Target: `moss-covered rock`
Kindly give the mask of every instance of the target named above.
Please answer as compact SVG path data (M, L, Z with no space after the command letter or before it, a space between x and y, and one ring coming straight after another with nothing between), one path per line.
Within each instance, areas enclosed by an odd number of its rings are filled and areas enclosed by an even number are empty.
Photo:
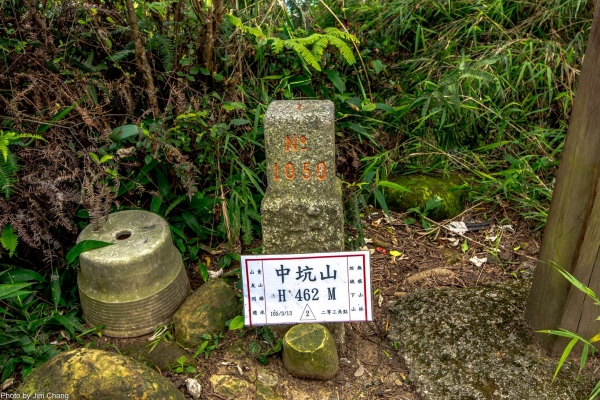
M80 348L62 353L54 357L44 364L38 367L25 379L16 392L32 396L36 393L52 393L68 395L70 399L116 400L145 399L172 399L183 400L184 397L171 382L146 366L127 357L100 350Z
M245 380L227 375L214 375L210 377L210 381L214 392L228 399L238 399L246 397L246 393L249 387L249 383Z
M175 314L173 319L176 338L177 342L186 348L197 348L205 339L201 338L203 334L216 334L225 332L225 322L233 318L240 313L240 307L236 296L233 290L223 281L219 279L211 279L194 292L184 303Z
M134 343L124 348L121 353L134 359L142 362L151 367L157 366L162 370L168 370L178 366L179 364L177 360L182 356L186 357L185 365L197 367L197 363L193 356L186 352L181 346L176 343L161 340L154 346L149 342L140 342Z
M530 281L521 280L506 282L502 284L461 289L435 289L412 292L398 300L389 310L391 314L389 337L392 341L397 341L410 373L410 378L423 400L484 400L491 399L566 400L587 399L594 382L588 374L577 378L577 366L566 362L553 384L552 377L558 360L548 359L540 350L535 341L531 330L524 321L523 315L530 288Z
M284 365L290 374L298 377L309 378L324 380L332 379L339 369L338 355L334 341L330 333L323 325L317 324L302 324L292 327L285 335L283 341L283 359Z
M427 203L433 196L438 196L442 199L442 203L434 209L428 212L427 216L432 219L438 221L452 218L461 213L464 209L465 190L460 188L462 183L460 177L456 175L452 175L448 177L435 177L423 175L408 175L389 179L394 183L412 191L407 192L391 188L387 188L386 202L390 210L400 212L404 212L411 208L419 207L423 211Z
M281 400L282 396L269 386L262 383L263 382L257 381L255 388L255 396L256 400Z

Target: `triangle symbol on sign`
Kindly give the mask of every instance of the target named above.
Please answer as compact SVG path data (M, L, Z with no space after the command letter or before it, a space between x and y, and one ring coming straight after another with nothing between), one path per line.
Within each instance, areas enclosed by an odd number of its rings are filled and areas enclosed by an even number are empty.
M307 304L304 309L301 316L300 320L316 320L316 318L313 312L309 306L308 304Z

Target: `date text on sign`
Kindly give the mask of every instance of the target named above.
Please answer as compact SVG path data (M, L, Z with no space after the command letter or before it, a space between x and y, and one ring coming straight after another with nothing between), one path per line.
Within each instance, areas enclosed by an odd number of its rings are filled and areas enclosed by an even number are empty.
M372 321L370 261L370 253L366 251L349 252L279 255L241 256L245 324L249 326L296 323Z

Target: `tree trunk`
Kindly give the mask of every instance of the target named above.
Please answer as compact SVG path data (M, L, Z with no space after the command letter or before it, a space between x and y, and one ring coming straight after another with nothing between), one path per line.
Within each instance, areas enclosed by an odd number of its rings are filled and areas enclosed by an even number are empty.
M591 300L562 277L551 265L556 264L572 274L585 285L600 295L600 99L598 95L600 91L600 6L595 11L591 33L588 43L564 148L540 253L540 258L535 273L526 312L526 318L534 330L563 328L574 332L587 339L600 331L600 322L595 320L600 311ZM566 341L550 335L538 334L541 345L551 354L560 354L564 349Z
M125 0L125 1L129 23L132 33L134 39L136 64L139 70L145 79L148 104L149 109L151 109L155 117L160 110L159 109L154 82L151 69L146 57L145 49L142 40L142 36L140 32L135 11L132 0Z

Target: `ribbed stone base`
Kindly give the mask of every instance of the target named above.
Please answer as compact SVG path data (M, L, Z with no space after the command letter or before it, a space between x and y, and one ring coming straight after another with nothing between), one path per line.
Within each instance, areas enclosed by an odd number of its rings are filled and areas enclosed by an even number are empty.
M180 272L172 282L156 294L135 301L125 302L106 302L93 299L80 290L80 297L85 319L88 325L93 326L104 325L103 334L114 337L134 337L153 332L157 326L171 322L174 314L187 297L190 291L190 286L185 269L181 263Z

